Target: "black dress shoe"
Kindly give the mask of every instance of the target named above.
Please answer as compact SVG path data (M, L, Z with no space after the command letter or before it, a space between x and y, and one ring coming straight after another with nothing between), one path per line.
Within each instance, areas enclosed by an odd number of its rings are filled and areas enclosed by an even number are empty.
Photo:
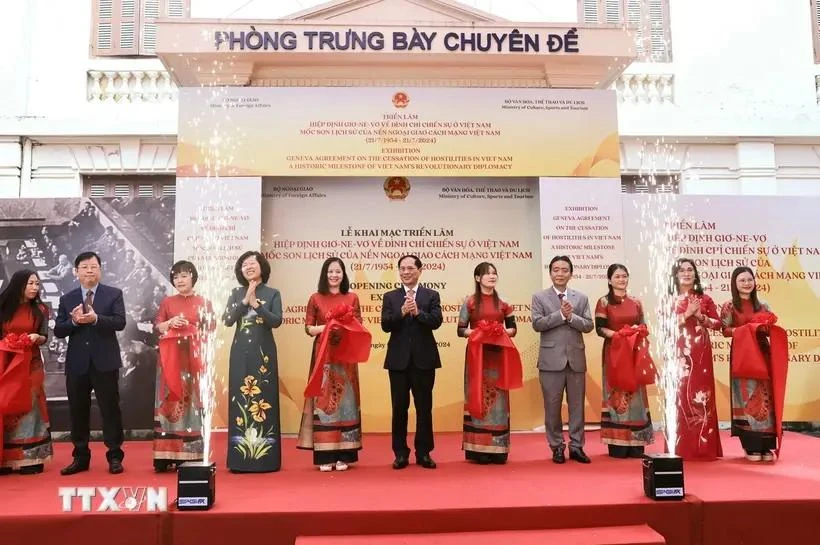
M3 467L1 468L0 469L0 475L8 475L12 474L13 471L11 467Z
M643 458L645 451L644 447L630 447L628 455L629 458Z
M492 454L494 455L490 455L490 457L491 463L500 465L506 463L508 459L508 455L506 454Z
M44 464L37 464L35 465L25 466L20 469L20 475L30 475L42 473L44 468Z
M74 460L73 462L61 470L61 475L65 476L70 475L89 470L89 462L85 462Z
M423 455L416 458L416 464L421 466L427 469L435 469L437 466L433 459L428 455Z
M563 448L557 448L553 450L553 454L552 459L554 463L559 464L564 464L566 460L564 450Z
M589 457L584 453L583 449L570 449L570 459L571 459L584 464L588 464L592 462Z
M173 469L173 462L166 461L162 460L156 460L153 462L154 472L161 473L166 472Z
M406 468L409 464L409 460L407 456L396 456L396 457L392 465L393 469L397 469L395 470Z
M114 474L118 474L123 473L124 469L121 461L114 460L109 463L109 473Z

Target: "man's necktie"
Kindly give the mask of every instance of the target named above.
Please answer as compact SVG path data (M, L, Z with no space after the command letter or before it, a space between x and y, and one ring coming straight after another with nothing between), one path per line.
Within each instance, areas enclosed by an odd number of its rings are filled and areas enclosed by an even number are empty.
M414 299L414 296L415 292L413 289L409 289L407 293L410 298L413 299Z
M84 302L85 310L83 311L88 312L92 307L93 299L93 295L94 295L92 290L88 290Z

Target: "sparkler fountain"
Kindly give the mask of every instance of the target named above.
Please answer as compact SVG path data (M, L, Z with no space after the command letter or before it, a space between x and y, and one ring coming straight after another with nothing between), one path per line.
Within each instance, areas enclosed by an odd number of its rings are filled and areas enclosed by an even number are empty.
M675 192L657 192L641 200L637 212L641 227L640 244L648 258L649 280L647 290L657 309L652 335L658 370L656 381L666 453L645 455L643 461L643 478L645 495L654 499L684 499L683 460L675 454L678 438L678 390L684 371L684 367L678 357L678 346L679 329L675 310L675 292L670 273L672 263L679 255L678 211ZM656 170L654 166L646 176L651 186L657 187Z
M178 471L178 497L177 504L179 509L206 510L211 508L215 500L215 465L213 461L212 438L218 388L222 396L227 396L227 386L217 384L216 362L223 342L218 325L221 321L221 308L234 283L233 273L234 253L233 226L229 221L230 211L236 209L236 190L231 190L218 174L232 159L230 153L241 139L229 136L230 113L217 108L212 115L219 116L214 133L205 141L195 143L206 163L201 165L203 177L178 180L178 193L196 195L196 201L191 208L192 212L181 220L192 224L190 231L194 234L184 241L184 246L200 273L196 292L212 303L213 308L200 308L200 322L214 326L204 329L201 344L203 367L199 377L199 395L201 406L203 449L203 461L183 464ZM208 93L212 103L216 103L225 90L218 87L204 88L196 89L196 93ZM191 123L197 124L200 119L194 118Z

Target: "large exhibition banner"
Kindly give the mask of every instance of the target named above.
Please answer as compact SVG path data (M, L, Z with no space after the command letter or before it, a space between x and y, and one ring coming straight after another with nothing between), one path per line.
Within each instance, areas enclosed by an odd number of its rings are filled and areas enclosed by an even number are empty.
M200 176L207 170L211 176L416 176L453 177L476 176L517 176L620 177L615 91L589 90L483 88L250 88L181 89L177 175Z
M659 265L670 271L674 257L690 257L697 263L704 289L719 306L731 299L730 276L736 266L750 266L757 276L759 297L769 304L788 334L790 358L784 420L790 421L817 421L820 417L820 328L817 316L820 300L820 235L817 230L817 212L820 202L817 198L754 196L669 196L630 195L623 198L627 263L630 267L632 291L644 300L645 307L654 310L657 306L649 264L653 258L646 233L654 226L674 238L675 256L670 255L667 262ZM729 421L729 355L730 341L719 332L712 332L719 419Z
M313 340L304 333L306 301L317 288L321 265L327 257L338 256L344 260L353 290L359 297L365 326L373 335L370 361L360 365L363 424L367 431L389 431L391 415L390 392L387 372L383 368L388 336L380 327L382 294L400 286L396 261L404 254L417 254L424 264L421 283L440 292L444 323L435 333L444 366L437 372L434 399L435 430L461 430L464 398L463 378L466 341L456 335L459 310L466 296L474 291L473 269L484 260L498 267L500 295L514 307L519 329L515 341L523 356L525 387L511 395L513 429L531 429L543 424L543 409L536 368L538 340L530 325L530 297L541 284L538 220L540 210L537 179L402 178L386 183L383 178L272 178L263 180L262 247L272 264L271 285L281 290L286 322L275 332L278 346L283 432L298 430Z

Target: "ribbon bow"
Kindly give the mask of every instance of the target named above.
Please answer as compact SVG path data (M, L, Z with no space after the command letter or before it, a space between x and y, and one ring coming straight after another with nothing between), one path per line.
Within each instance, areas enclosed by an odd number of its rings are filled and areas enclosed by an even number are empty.
M201 356L201 345L200 330L194 325L190 324L180 328L169 328L165 335L160 338L159 345L161 368L164 381L169 391L168 400L175 401L182 400L184 395L182 382L183 362L184 353L180 348L180 343L187 338L188 344L187 358L188 370L196 380L203 368Z
M346 303L332 309L325 314L326 324L318 340L318 347L314 360L314 366L304 393L305 397L316 397L320 395L325 363L331 363L351 365L366 361L370 358L371 340L371 335L355 317L352 307Z
M346 324L355 319L353 309L350 305L344 304L336 307L326 312L325 316L326 324L332 321L336 321L340 323Z
M496 337L503 336L506 332L506 331L502 323L493 321L482 320L478 322L476 328L488 337Z
M29 349L34 345L29 335L24 333L17 334L13 333L9 333L2 341L7 348L11 350L18 351Z
M778 440L776 451L779 459L782 437L782 424L789 356L788 351L788 341L786 331L781 327L776 325L777 315L767 311L762 311L754 314L747 324L735 328L732 336L731 365L731 374L736 378L740 378L771 381L774 400L775 418L775 426ZM759 334L769 336L770 358L764 353L758 338Z
M656 370L651 356L649 352L648 329L644 323L636 327L624 326L612 336L609 352L609 360L606 370L607 382L610 388L634 393L642 385L654 384L655 380Z
M774 325L778 320L777 316L773 313L768 311L762 311L754 314L749 322L764 325Z
M484 381L484 351L485 346L501 347L501 358L497 388L508 390L523 387L523 374L520 355L512 340L507 333L502 323L482 320L477 323L473 332L468 339L467 354L467 366L470 379L467 403L468 412L475 418L483 419L486 415L483 401Z
M3 428L3 417L8 416L28 413L32 407L32 389L35 385L32 381L30 370L31 351L33 343L28 335L23 333L19 334L9 333L0 341L0 432ZM0 451L0 462L2 462L2 451Z

